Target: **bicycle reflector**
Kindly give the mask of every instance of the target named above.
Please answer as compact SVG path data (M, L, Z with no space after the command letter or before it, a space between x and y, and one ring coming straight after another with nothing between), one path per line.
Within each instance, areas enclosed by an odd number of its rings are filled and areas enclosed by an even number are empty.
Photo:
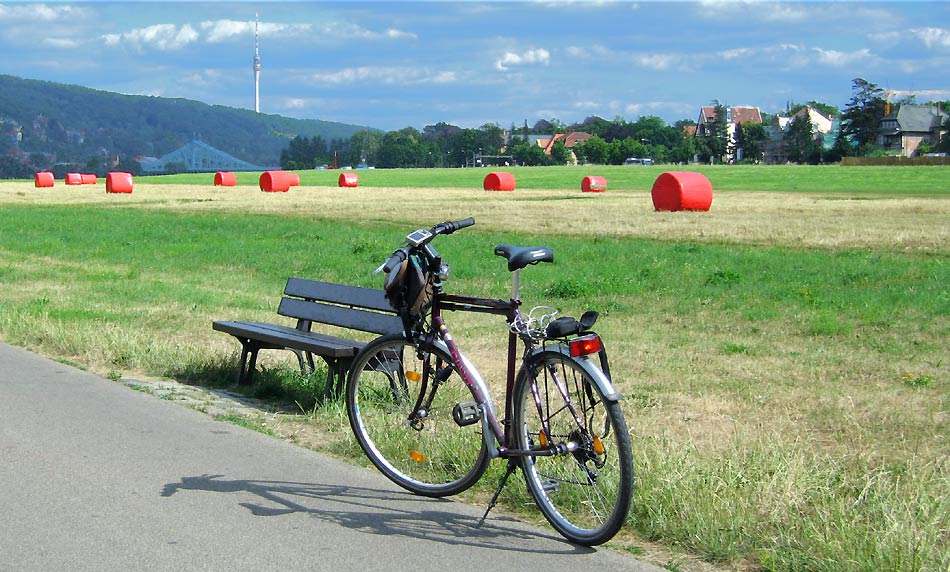
M596 334L589 334L589 335L573 339L568 343L571 357L579 357L598 353L602 347L600 337Z

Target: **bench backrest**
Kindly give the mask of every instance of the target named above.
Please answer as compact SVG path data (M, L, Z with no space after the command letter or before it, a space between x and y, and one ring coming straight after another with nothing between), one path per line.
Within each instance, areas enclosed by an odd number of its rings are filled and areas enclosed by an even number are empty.
M278 310L278 315L298 319L298 329L310 330L310 322L314 322L367 332L385 334L404 331L403 323L386 298L383 290L309 280L300 278L290 277L287 282Z

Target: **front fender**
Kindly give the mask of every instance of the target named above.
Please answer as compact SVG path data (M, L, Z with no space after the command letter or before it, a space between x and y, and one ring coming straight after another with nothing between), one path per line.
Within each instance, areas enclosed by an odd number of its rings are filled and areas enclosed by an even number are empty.
M479 390L487 406L491 412L492 416L497 416L490 392L486 383L480 373L465 355L460 350L459 353L463 361L464 366L468 371ZM442 339L437 339L433 345L444 352L448 355L452 355L447 345Z

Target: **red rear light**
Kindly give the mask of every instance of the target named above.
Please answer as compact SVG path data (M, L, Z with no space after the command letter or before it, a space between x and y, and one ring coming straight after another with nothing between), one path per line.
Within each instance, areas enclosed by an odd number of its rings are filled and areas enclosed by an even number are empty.
M601 341L598 335L594 334L591 334L586 336L574 339L569 342L570 353L572 357L577 357L589 355L597 353L602 349Z

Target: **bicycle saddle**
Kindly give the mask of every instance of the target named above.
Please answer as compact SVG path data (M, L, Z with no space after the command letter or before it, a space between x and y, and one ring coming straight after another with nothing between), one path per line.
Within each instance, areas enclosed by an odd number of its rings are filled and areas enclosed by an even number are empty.
M508 270L513 271L521 269L530 264L536 264L540 262L554 262L553 253L550 248L545 246L539 247L523 247L506 244L495 246L495 254L503 257L508 260Z

